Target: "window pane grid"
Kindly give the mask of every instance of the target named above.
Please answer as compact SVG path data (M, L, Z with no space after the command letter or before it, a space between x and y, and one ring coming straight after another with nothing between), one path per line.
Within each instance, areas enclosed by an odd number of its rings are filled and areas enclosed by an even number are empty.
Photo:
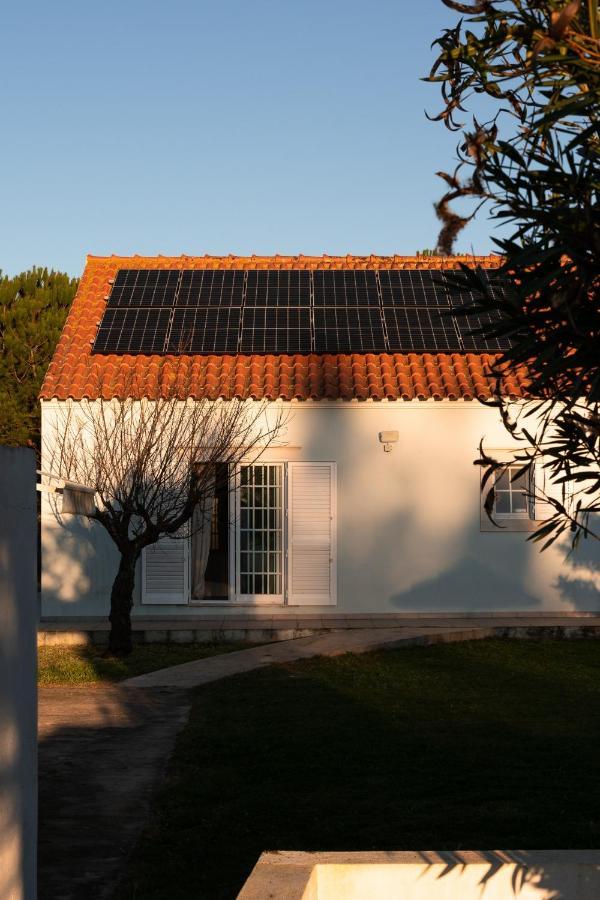
M518 478L512 480L521 466L509 466L500 474L496 476L495 485L495 512L497 516L506 516L528 518L528 500L527 495L528 485L526 473L521 474Z
M244 595L278 595L282 594L283 524L282 470L280 465L258 465L241 467L240 504L240 592Z

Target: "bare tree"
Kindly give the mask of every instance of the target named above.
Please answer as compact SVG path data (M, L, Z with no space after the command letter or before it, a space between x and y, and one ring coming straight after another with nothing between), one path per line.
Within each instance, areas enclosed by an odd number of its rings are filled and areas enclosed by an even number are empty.
M68 402L59 411L51 433L45 436L44 447L51 474L67 482L84 486L93 491L94 502L82 513L103 527L119 550L120 560L111 593L109 650L116 655L126 655L132 651L131 615L136 563L143 549L163 538L184 539L191 535L194 510L212 501L217 463L229 471L243 460L255 461L280 433L284 422L282 409L266 402L216 399L179 399L173 391L167 391L159 399L122 399ZM61 521L61 512L56 504L55 513Z

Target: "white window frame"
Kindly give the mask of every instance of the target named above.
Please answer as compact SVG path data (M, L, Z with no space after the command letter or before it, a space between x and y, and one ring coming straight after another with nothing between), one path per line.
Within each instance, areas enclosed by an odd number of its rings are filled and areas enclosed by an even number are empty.
M539 520L536 520L536 505L533 497L535 489L535 470L530 471L527 491L532 495L526 499L526 510L513 513L497 513L495 507L492 514L496 524L490 520L484 506L485 500L490 485L488 481L483 493L481 489L481 480L483 476L483 469L479 483L480 515L480 531L497 533L528 532L534 531L539 526ZM515 466L521 466L524 464L514 459L514 452L505 448L486 449L487 455L503 463L509 463Z
M289 490L290 468L298 461L297 454L293 453L284 457L282 453L273 454L268 451L256 461L249 459L237 465L230 476L230 489L228 493L229 511L229 584L227 597L198 600L189 599L189 604L198 607L265 606L269 605L280 607L290 604L291 550L289 543L289 515L290 505ZM241 543L240 536L241 514L240 490L241 486L241 467L247 465L278 465L282 472L282 491L283 517L282 540L282 592L278 594L241 594L241 570L240 563ZM304 464L326 465L330 467L331 473L332 509L331 563L331 592L328 606L335 606L337 602L337 469L336 463L311 460L305 460ZM191 580L189 570L186 574L189 592ZM188 553L187 569L191 563L191 547Z
M286 603L287 583L287 467L284 462L259 459L254 463L250 461L241 463L237 468L235 474L235 518L234 529L235 541L233 546L234 552L230 554L230 560L233 560L234 574L234 580L230 580L230 584L234 589L234 595L233 602L241 604L273 605L280 606ZM281 538L282 542L281 553L281 592L277 594L242 594L241 589L241 469L246 466L277 466L281 473L280 485L281 497Z
M534 473L531 469L525 476L527 484L524 491L516 487L511 479L517 470L523 466L522 462L513 461L509 464L507 468L495 474L494 479L494 491L495 491L493 515L495 519L502 521L511 520L521 520L534 519L534 501L533 497L535 482ZM525 507L523 510L502 512L497 509L497 502L499 493L509 494L512 503L512 495L524 493L525 497ZM508 487L499 491L497 487L498 479L506 474Z

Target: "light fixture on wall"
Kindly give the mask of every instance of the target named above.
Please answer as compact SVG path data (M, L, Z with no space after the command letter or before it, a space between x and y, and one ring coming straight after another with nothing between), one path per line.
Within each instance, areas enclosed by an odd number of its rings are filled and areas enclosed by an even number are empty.
M383 445L384 452L389 453L392 449L392 444L398 442L399 438L399 431L380 431L379 434L379 440Z

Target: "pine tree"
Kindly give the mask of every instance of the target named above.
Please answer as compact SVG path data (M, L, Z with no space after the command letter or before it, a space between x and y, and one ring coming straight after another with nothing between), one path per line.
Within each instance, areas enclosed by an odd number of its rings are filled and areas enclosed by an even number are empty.
M70 277L66 274L39 267L34 268L11 278L0 275L0 444L39 446L40 431L38 395L43 378L52 356L78 285L78 280Z

